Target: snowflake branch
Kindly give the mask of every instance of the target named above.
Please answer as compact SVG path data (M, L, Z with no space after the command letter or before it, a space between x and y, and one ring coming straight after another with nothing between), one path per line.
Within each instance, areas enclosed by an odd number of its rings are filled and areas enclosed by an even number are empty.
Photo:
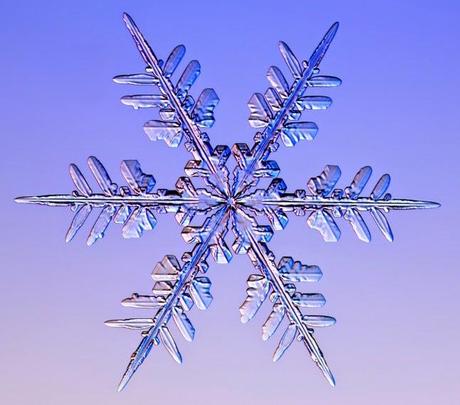
M153 297L134 296L134 305L129 305L147 308L162 305L152 320L141 319L140 325L144 329L142 341L134 352L119 385L118 390L121 391L129 381L148 355L154 344L159 344L161 340L168 350L179 363L182 358L172 337L165 329L170 319L175 316L174 311L180 310L182 330L186 328L185 335L191 340L194 334L194 330L187 318L184 327L183 312L188 310L192 307L189 301L193 300L200 309L206 309L212 299L209 290L211 284L208 278L197 277L200 271L207 271L206 257L215 250L215 245L221 241L227 229L227 223L229 215L229 208L223 205L209 220L203 228L206 233L205 237L198 243L182 269L174 256L165 258L159 265L159 270L155 269L152 277L158 281L153 290L166 297L158 303ZM106 324L110 326L121 326L132 328L133 320L122 320L120 321L107 321ZM139 320L134 320L134 324L139 324ZM166 340L162 333L168 335ZM168 265L163 264L167 259ZM151 303L150 307L144 303ZM128 302L132 304L133 298Z
M390 177L387 173L378 180L369 197L360 197L363 190L369 181L372 171L368 165L358 171L350 185L344 189L334 188L341 175L340 167L328 164L320 175L309 179L308 184L309 196L306 190L297 190L293 193L286 193L286 185L281 178L274 179L266 190L259 190L238 199L238 203L259 213L265 213L273 227L278 230L283 228L287 225L288 219L285 213L291 211L298 215L303 215L310 212L307 222L310 227L319 231L326 241L337 241L341 233L333 217L343 218L350 223L358 237L365 242L369 242L371 238L370 232L359 212L369 212L383 234L389 241L393 241L393 232L384 214L394 210L426 209L440 207L438 203L428 201L405 199L395 199L387 192L390 182Z
M254 174L261 162L265 162L272 150L276 149L275 144L282 133L283 127L286 127L285 143L291 146L299 139L308 139L316 134L316 125L312 123L287 123L288 118L300 115L300 108L308 108L311 103L311 99L305 102L299 99L308 87L320 84L321 80L315 82L312 77L314 73L318 71L318 67L335 35L338 28L338 23L334 23L328 31L310 58L308 62L304 62L302 67L287 45L281 42L280 49L295 79L294 83L291 88L287 91L287 83L279 68L272 67L268 75L270 80L274 87L267 92L265 97L260 94L255 94L249 103L252 114L250 118L251 124L256 127L261 126L265 127L263 133L256 136L256 142L248 157L244 159L238 149L238 144L234 146L233 153L239 162L241 173L237 174L233 187L234 194L240 195L253 180ZM319 77L322 81L322 85L328 81L327 87L340 84L340 80L335 78ZM272 110L277 113L272 114ZM303 124L297 126L293 124Z
M313 330L308 327L304 317L301 312L293 297L295 290L293 285L285 285L278 268L273 260L274 256L265 243L258 237L254 233L253 229L246 222L241 224L239 236L245 238L247 252L255 266L269 282L275 294L274 300L280 301L290 321L290 325L282 338L274 357L274 361L281 357L284 352L290 345L295 337L296 333L299 333L299 340L302 340L309 352L312 359L322 372L331 385L335 386L335 381L321 350L313 335ZM261 297L255 307L251 308L248 320L253 316L265 298ZM250 278L248 282L252 288L256 287L255 280ZM241 310L244 315L247 311L243 303ZM249 295L257 295L257 292L252 292L248 290ZM240 215L246 216L245 212L241 212ZM264 291L268 292L267 287Z
M380 200L376 201L368 197L360 197L356 199L345 198L323 197L304 195L305 190L298 190L294 193L285 193L276 198L269 196L265 196L263 190L258 190L237 200L240 203L252 207L258 205L276 207L282 208L289 211L293 211L297 209L312 210L320 208L354 208L360 211L369 211L374 208L386 211L395 210L430 209L440 207L439 203L421 200L402 199ZM260 196L256 197L257 192L260 192Z
M130 32L141 55L148 66L151 70L161 92L165 95L173 110L171 116L178 114L181 125L188 138L188 140L193 146L191 150L195 157L205 163L220 192L228 195L229 191L229 187L227 179L228 172L224 164L230 153L227 146L224 151L213 149L208 140L207 135L202 133L197 124L184 106L184 96L179 97L169 78L169 74L165 73L166 66L163 70L153 51L147 42L131 17L125 13L123 17L127 27ZM213 89L205 89L195 105L197 119L201 120L203 126L209 126L213 124L214 119L208 116L219 100ZM155 122L155 128L160 130L160 132L166 128L177 128L177 126L171 127L172 123L168 124L164 122ZM173 61L175 65L173 71L181 59L186 48L182 48L181 55L176 57ZM180 142L180 138L174 138L176 139L171 146L176 146Z
M145 230L152 230L157 222L153 212L165 213L170 212L175 213L177 221L182 225L188 225L196 213L205 213L215 208L224 201L221 197L205 189L195 189L190 179L182 176L176 183L176 190L159 189L154 193L155 179L141 170L139 162L135 160L122 160L121 171L129 187L120 187L112 181L102 163L96 157L89 157L88 164L92 173L103 193L94 193L78 167L74 164L70 164L70 175L76 188L71 194L63 194L21 197L16 198L17 203L28 203L52 206L69 206L76 211L72 222L66 236L67 243L73 239L85 222L94 208L102 208L87 240L87 244L91 245L103 237L108 226L112 221L123 225L122 233L125 238L140 238Z
M156 209L163 208L168 209L171 207L180 207L186 205L191 205L195 206L202 205L207 205L203 202L203 198L200 196L186 198L182 197L174 190L162 190L156 193L152 193L141 197L130 195L119 195L109 196L94 193L88 196L69 194L58 194L35 196L28 196L18 197L14 200L19 203L44 205L51 206L62 206L89 205L94 208L100 208L109 204L118 207L122 206L137 207L147 207ZM211 205L217 205L224 200L217 197L210 198L206 200L214 203Z

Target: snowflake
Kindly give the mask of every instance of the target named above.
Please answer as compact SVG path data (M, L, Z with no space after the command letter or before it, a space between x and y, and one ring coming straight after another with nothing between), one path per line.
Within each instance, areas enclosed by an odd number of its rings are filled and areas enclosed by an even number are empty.
M124 238L137 238L156 225L155 213L172 213L183 227L182 237L194 247L180 259L168 254L155 266L152 275L154 283L151 295L134 294L121 302L124 306L154 310L153 317L111 320L106 325L142 331L142 340L133 353L118 388L123 389L154 346L162 344L176 361L181 363L182 357L169 328L171 318L187 341L193 341L195 330L187 314L194 304L201 310L207 309L212 300L210 279L206 276L209 255L218 263L228 263L233 255L226 243L231 230L235 237L232 248L235 253L248 255L256 272L248 277L247 297L240 308L242 323L251 320L266 300L274 308L261 328L263 340L269 339L286 319L287 325L272 359L279 360L296 338L305 345L313 361L332 385L336 383L314 335L315 328L333 325L336 320L329 316L302 313L301 308L318 308L326 303L322 294L297 292L296 283L320 281L322 274L318 266L303 264L286 256L275 262L275 256L268 246L274 230L283 230L288 222L288 211L300 216L308 214L307 225L320 232L325 241L337 241L341 234L335 218L342 218L349 222L359 239L369 243L371 235L361 213L369 213L387 240L393 241L393 235L385 214L391 210L431 208L439 205L432 202L392 198L387 192L391 177L386 173L379 179L368 198L361 195L373 171L368 165L359 170L347 188L334 188L342 173L338 166L328 165L320 175L309 179L306 190L288 192L284 182L278 175L280 170L276 161L268 159L281 143L290 148L302 140L314 140L318 129L314 122L298 121L303 111L327 109L332 103L330 97L304 95L310 88L331 88L342 84L339 78L319 74L319 66L338 28L338 23L333 24L308 60L300 62L284 42L279 43L280 51L294 79L290 86L279 68L272 65L267 74L270 86L264 95L256 93L249 99L250 125L261 130L255 135L253 147L240 142L231 148L225 145L212 146L203 128L210 128L214 122L213 111L219 100L213 89L204 89L195 102L189 91L200 73L200 64L195 59L189 63L175 84L170 79L184 56L185 47L179 44L164 61L158 59L131 18L125 13L124 20L147 67L145 73L116 76L113 81L120 84L156 86L160 93L124 96L122 102L135 108L159 108L159 118L147 122L143 127L150 140L163 140L171 147L178 147L182 141L194 158L185 164L185 176L179 178L174 190L159 189L154 191L155 179L142 171L138 160L126 160L121 163L121 172L128 185L119 187L113 183L102 163L95 157L88 158L88 165L103 193L94 193L76 164L70 165L70 174L76 189L73 193L17 198L18 202L70 207L76 212L65 239L69 242L80 229L93 209L101 209L87 239L88 246L102 238L110 222L121 224ZM267 188L256 189L260 179L272 179ZM206 217L201 225L190 225L197 214ZM227 161L232 154L237 164L231 174ZM200 188L193 183L192 178L199 178Z

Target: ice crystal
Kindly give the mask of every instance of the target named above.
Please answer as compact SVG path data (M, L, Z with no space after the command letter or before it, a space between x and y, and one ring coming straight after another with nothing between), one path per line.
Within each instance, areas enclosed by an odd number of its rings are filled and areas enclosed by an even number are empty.
M230 149L227 145L212 146L204 129L212 127L214 120L213 112L220 99L213 89L204 89L196 100L188 93L201 71L199 61L192 60L176 81L171 79L186 52L183 45L176 46L165 61L158 59L132 19L125 13L124 21L146 66L145 72L114 77L115 83L156 88L157 93L123 96L121 102L135 108L159 108L159 117L145 123L144 129L150 140L164 140L169 147L177 147L182 143L193 158L185 164L185 176L179 178L174 189L155 189L155 178L143 172L137 160L126 160L121 163L121 172L128 186L115 184L100 161L94 157L88 158L88 166L101 191L95 193L78 167L70 164L70 174L76 189L73 193L17 198L17 202L70 207L76 212L65 239L69 242L80 229L94 208L100 211L87 239L88 246L102 238L110 222L121 224L124 238L136 238L156 226L156 213L173 213L182 227L182 237L194 247L179 259L168 254L153 268L153 292L148 295L134 294L121 302L124 306L152 310L152 316L145 318L107 320L106 325L138 330L142 336L140 344L134 351L119 386L119 390L123 389L154 346L162 345L178 363L183 359L169 328L172 319L186 340L192 341L196 332L187 314L194 305L203 311L212 303L211 282L207 274L209 255L218 263L229 263L233 253L248 255L254 269L247 281L247 296L240 308L242 323L251 320L265 301L273 308L262 327L262 339L268 340L284 322L284 331L273 356L275 361L281 358L295 339L304 344L314 362L332 386L336 383L314 335L314 329L335 324L333 317L302 312L302 308L316 308L325 305L324 295L297 291L298 284L320 281L322 274L318 266L304 264L287 256L277 260L268 245L274 231L285 229L290 211L299 216L307 215L307 226L320 232L325 241L336 241L341 237L337 220L342 218L349 223L359 239L369 243L371 236L363 215L372 217L385 238L392 242L393 234L385 214L392 210L431 208L439 205L432 202L394 198L387 192L391 177L386 173L377 181L369 196L363 196L363 191L371 178L372 169L367 166L358 171L349 185L342 189L335 187L341 176L340 167L327 165L321 174L308 180L306 189L289 192L283 180L279 176L279 165L269 157L281 144L290 147L303 140L314 140L318 130L316 123L300 120L304 111L328 109L332 101L329 97L305 94L312 88L332 88L342 84L339 78L319 74L319 66L338 29L338 23L333 24L308 60L300 62L286 43L279 42L280 52L293 78L291 85L277 66L270 67L267 76L270 86L264 94L256 93L249 99L250 125L258 129L251 147L239 142ZM231 155L236 163L232 171L227 162ZM268 179L267 187L257 188L261 179ZM205 218L201 223L193 221L198 214ZM233 232L234 237L231 249L227 244Z

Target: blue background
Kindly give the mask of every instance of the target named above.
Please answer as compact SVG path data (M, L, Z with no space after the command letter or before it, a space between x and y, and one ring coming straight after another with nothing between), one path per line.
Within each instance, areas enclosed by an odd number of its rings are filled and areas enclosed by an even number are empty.
M0 402L7 404L124 404L142 401L149 403L301 404L459 404L459 251L459 140L459 4L454 1L347 1L297 2L285 1L242 2L158 1L1 2L1 121L1 269ZM265 72L272 63L283 67L277 48L277 40L285 40L301 58L307 58L332 22L341 21L339 32L322 65L322 72L343 78L343 87L325 92L335 98L331 110L310 115L321 127L316 141L277 151L276 157L290 190L304 187L308 177L319 174L326 163L341 165L343 186L361 166L372 164L376 178L387 171L392 177L391 193L397 197L418 198L442 202L442 209L390 214L390 220L396 237L394 243L387 243L374 226L372 244L361 243L343 222L341 242L328 245L299 218L293 217L286 231L276 234L271 246L278 257L289 254L304 262L320 265L326 276L316 288L327 297L326 312L339 319L335 327L317 332L319 341L338 382L332 390L314 367L302 345L296 344L277 365L270 358L276 342L263 343L259 335L263 315L243 327L237 310L245 295L245 281L252 268L246 257L235 257L229 266L211 265L215 299L209 310L190 314L198 333L193 345L177 338L186 362L179 368L163 349L154 351L125 392L117 394L114 389L140 336L133 332L107 329L103 320L137 314L120 306L118 301L136 291L147 293L151 287L150 270L167 252L179 255L187 248L180 236L180 229L171 216L160 216L157 229L138 240L123 240L118 229L111 227L105 239L88 249L82 236L65 246L63 236L71 217L67 210L14 205L14 196L64 192L73 189L66 170L72 161L84 168L87 155L96 154L120 183L119 161L137 158L146 172L154 174L160 187L172 187L189 156L183 148L169 150L163 142L150 143L141 128L151 112L136 112L119 104L119 97L132 90L114 85L110 80L116 74L140 71L144 66L120 18L124 10L131 14L161 58L180 42L187 46L187 59L199 58L203 69L194 91L213 86L221 98L215 127L209 132L214 143L252 142L253 130L247 125L247 102L252 92L266 90Z

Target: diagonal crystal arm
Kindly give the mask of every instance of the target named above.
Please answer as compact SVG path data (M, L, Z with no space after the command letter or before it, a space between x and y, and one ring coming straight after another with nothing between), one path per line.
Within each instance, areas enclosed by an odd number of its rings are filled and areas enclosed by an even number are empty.
M291 322L295 324L301 336L303 341L316 365L319 367L323 374L332 386L336 384L332 373L329 368L322 352L312 333L302 320L302 315L299 309L294 303L291 297L286 290L277 268L272 259L268 256L266 251L248 227L244 225L243 230L247 239L250 243L250 248L257 262L262 273L270 282L274 290L278 295L286 311Z
M229 195L229 186L223 175L222 171L218 167L215 161L211 158L212 148L207 140L205 140L199 128L189 115L178 98L169 79L165 77L159 65L158 60L148 43L131 17L125 13L123 18L128 29L131 34L142 57L148 66L151 67L153 73L158 79L160 83L159 89L166 94L174 110L178 113L185 132L187 133L189 140L195 146L194 150L196 151L197 157L205 163L210 171L217 180L219 189Z
M207 255L213 239L222 227L227 223L230 211L228 206L222 206L212 218L212 223L209 234L199 245L194 251L190 261L186 263L179 277L166 301L156 315L154 320L154 324L145 334L141 342L132 355L129 363L118 386L118 392L124 388L148 355L159 332L160 327L165 324L170 320L173 308L179 298L186 288L189 281L193 280L200 270L198 265Z
M271 149L271 145L275 143L279 136L280 130L288 116L291 109L297 100L303 93L307 87L307 82L319 65L335 35L338 28L338 23L334 23L330 28L308 61L308 65L304 70L301 78L294 83L290 90L289 95L284 101L280 109L275 115L272 120L263 132L261 142L257 144L253 157L248 165L239 176L233 185L234 194L237 195L245 185L245 184L252 176L257 167L258 163L264 160L270 155Z

